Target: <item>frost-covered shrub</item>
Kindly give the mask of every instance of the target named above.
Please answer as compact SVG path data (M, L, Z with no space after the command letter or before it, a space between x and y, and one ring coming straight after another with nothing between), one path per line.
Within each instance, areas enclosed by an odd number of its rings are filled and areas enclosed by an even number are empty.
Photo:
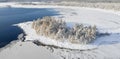
M92 41L96 38L96 26L83 26L83 24L75 24L72 28L68 27L65 21L61 20L56 20L55 18L46 16L46 17L41 18L43 19L38 19L35 21L33 21L32 28L34 28L35 29L37 34L40 35L45 36L50 38L55 39L59 41L63 41L61 42L67 41L72 43L81 44L86 44Z

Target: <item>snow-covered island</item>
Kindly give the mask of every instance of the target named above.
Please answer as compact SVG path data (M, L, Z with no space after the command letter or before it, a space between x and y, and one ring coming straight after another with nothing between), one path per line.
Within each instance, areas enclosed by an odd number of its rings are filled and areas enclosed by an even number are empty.
M72 27L71 25L69 28L69 25L67 23L60 19L55 19L54 17L50 17L46 16L46 17L41 18L43 19L37 19L36 21L23 23L18 24L18 26L19 26L24 30L25 34L30 35L28 39L28 37L26 37L26 40L37 40L46 45L51 45L64 48L75 49L88 49L90 48L85 45L95 40L96 38L96 26L85 26L81 24L80 26L80 24L76 24Z

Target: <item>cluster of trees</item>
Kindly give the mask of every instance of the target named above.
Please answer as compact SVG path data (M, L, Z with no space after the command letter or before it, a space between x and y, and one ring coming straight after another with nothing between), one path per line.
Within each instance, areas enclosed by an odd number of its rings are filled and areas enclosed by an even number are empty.
M84 26L81 24L75 24L72 28L68 27L65 21L61 20L56 20L56 19L52 17L47 16L45 17L41 18L43 19L38 19L35 21L33 21L32 28L34 28L35 29L37 34L40 35L48 37L54 39L65 42L66 41L68 41L72 43L85 44L86 44L92 41L96 38L96 26Z

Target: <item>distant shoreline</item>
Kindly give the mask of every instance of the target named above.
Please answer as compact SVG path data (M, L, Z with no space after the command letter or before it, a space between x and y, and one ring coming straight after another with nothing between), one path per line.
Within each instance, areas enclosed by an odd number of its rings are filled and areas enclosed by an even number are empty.
M116 11L120 11L120 3L113 3L115 2L111 3L105 3L107 2L103 3L105 2L99 3L93 3L79 2L60 2L54 3L40 2L2 2L1 4L0 2L0 7L7 7L12 8L10 7L20 8L18 7L26 8L42 8L42 6L46 7L45 6L48 8L47 6L51 7L50 8L54 6L55 7L56 6L57 7L61 7L65 6L70 7L78 7L82 8L80 7L85 8L89 8L102 9ZM32 6L33 7L31 7L31 6Z

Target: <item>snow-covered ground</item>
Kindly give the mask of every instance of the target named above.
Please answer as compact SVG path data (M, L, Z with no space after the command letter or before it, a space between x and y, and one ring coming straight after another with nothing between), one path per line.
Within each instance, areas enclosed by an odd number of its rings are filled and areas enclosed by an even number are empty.
M119 59L120 57L120 33L119 35L120 31L120 17L119 13L120 13L119 11L111 11L93 8L84 8L74 7L58 6L27 6L17 5L19 6L15 5L11 5L15 7L32 8L53 8L54 10L59 12L59 15L53 16L54 17L61 18L66 21L68 26L72 26L72 24L77 23L81 23L87 25L96 25L98 29L99 32L102 33L108 33L111 35L102 36L98 38L93 42L89 44L85 45L69 44L71 43L62 42L58 42L45 37L40 36L36 35L35 30L32 29L31 26L32 21L18 24L16 25L23 29L26 34L25 38L27 38L24 40L38 40L43 43L46 44L50 45L54 45L60 47L68 48L73 49L80 49L78 50L69 50L65 49L53 48L54 52L53 53L58 55L66 59L70 59L74 58L79 59ZM7 54L7 52L3 52L2 54L1 52L1 56L3 53L3 55ZM28 48L25 46L25 48L22 48L26 50ZM10 50L4 49L6 50L2 50L5 51L10 51ZM16 48L16 50L20 48L19 46L18 48ZM22 49L22 52L20 54L24 53ZM80 51L80 50L84 50L85 51ZM14 46L17 47L19 45ZM11 50L13 51L15 50L13 49ZM37 49L36 51L38 51ZM11 53L13 52L9 52ZM29 52L28 53L29 55ZM9 56L10 58L10 55Z
M0 53L0 58L3 59L51 59L49 58L54 59L60 59L60 57L52 53L45 48L41 47L42 46L37 46L31 42L22 42L18 41L17 43L13 43L12 46L9 47L5 49L3 47L4 51L3 49Z

